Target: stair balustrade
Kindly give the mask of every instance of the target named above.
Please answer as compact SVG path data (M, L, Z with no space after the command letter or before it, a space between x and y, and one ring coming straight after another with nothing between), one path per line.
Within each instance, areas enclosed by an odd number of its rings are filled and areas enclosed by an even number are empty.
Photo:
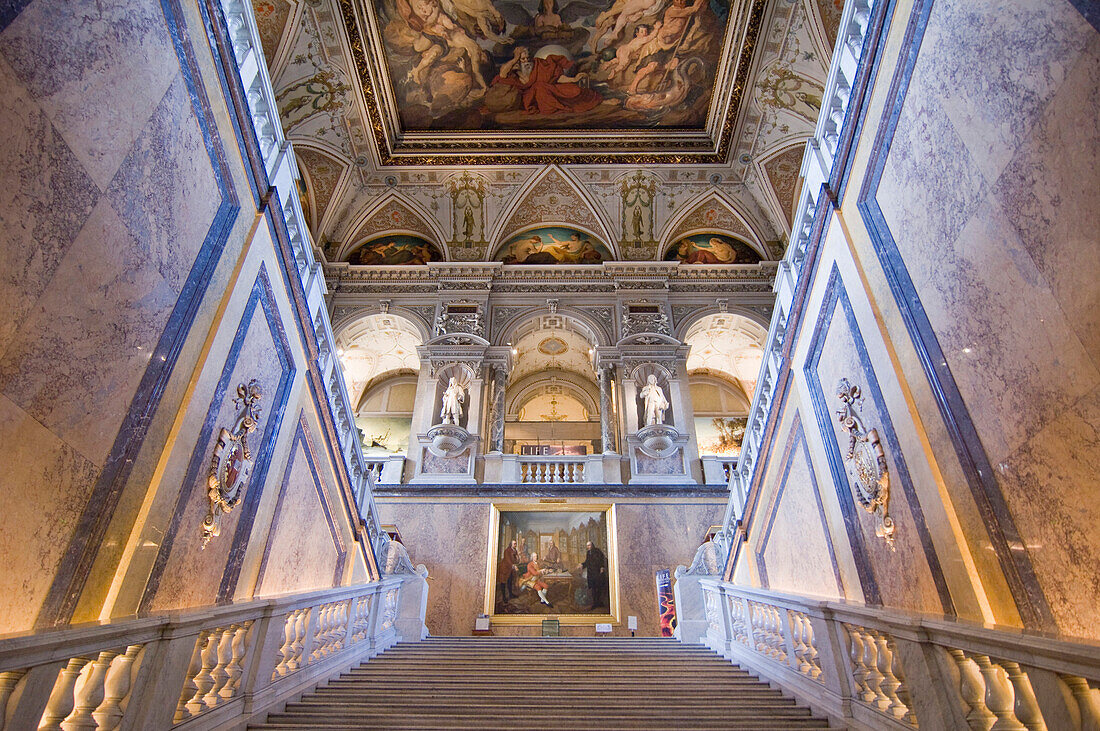
M707 629L702 642L735 663L782 687L819 713L854 729L1010 729L1026 731L1100 728L1100 644L1083 644L1015 631L891 610L782 594L733 584L713 578L699 578Z
M419 600L401 605L401 591L407 582L423 582L421 575L388 577L373 583L98 625L76 627L0 639L0 729L184 729L211 728L264 717L268 711L321 681L361 663L398 641L398 616L400 611L422 612ZM422 625L422 615L413 624Z

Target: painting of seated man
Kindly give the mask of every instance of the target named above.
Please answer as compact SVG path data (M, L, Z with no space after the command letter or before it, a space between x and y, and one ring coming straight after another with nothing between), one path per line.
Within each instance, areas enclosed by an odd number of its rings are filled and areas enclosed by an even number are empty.
M380 265L421 265L433 261L442 261L444 257L436 246L427 240L412 235L390 235L377 238L354 249L346 260L351 264L375 266Z

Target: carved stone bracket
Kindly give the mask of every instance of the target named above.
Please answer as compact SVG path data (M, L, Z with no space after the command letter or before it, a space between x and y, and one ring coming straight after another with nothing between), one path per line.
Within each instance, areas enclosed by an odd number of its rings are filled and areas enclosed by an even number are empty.
M207 480L209 509L202 525L202 549L212 537L220 535L220 520L222 515L230 512L242 499L249 480L252 455L247 442L247 435L253 432L257 426L260 410L259 401L262 397L262 391L257 381L253 379L247 384L240 384L237 389L237 396L233 401L238 407L238 415L232 429L221 428L213 453Z
M869 513L879 515L879 523L875 529L876 535L884 539L892 550L896 550L895 543L895 523L888 513L890 493L890 477L886 458L876 429L867 430L856 410L862 398L860 388L852 384L846 379L841 379L837 385L836 395L843 405L836 413L840 422L849 435L849 443L844 459L850 475L853 479L854 495L858 503Z

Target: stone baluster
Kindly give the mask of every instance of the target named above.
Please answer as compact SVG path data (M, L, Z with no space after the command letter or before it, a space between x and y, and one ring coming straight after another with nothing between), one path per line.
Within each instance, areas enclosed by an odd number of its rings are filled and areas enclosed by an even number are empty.
M1025 731L1024 725L1017 720L1014 714L1014 696L1013 689L1003 669L991 660L988 656L975 654L972 658L980 670L985 682L985 706L994 714L996 720L990 729L997 731Z
M200 668L193 679L196 690L195 695L186 703L191 715L197 715L207 708L205 697L213 686L215 681L211 674L216 662L218 645L220 641L220 636L217 632L205 631L201 635L203 647L201 655L202 660Z
M1080 726L1083 731L1095 731L1100 730L1100 701L1097 690L1093 688L1088 680L1082 677L1065 675L1060 677L1070 690L1073 698L1077 703L1080 716Z
M867 669L867 688L861 699L867 703L881 707L884 700L888 706L888 700L880 688L884 677L878 670L877 653L877 647L874 639L864 628L859 628L863 643L864 654L861 661Z
M58 675L38 727L39 731L62 731L61 722L65 720L73 710L75 704L74 691L77 681L85 667L90 661L86 658L79 657L70 659Z
M886 705L879 704L881 709L900 719L905 717L909 711L907 704L902 701L898 693L903 683L896 651L887 635L880 632L873 632L872 635L877 645L878 655L877 669L883 678L880 688L886 699Z
M862 638L857 628L850 625L845 625L849 640L850 661L853 678L856 687L854 695L862 700L868 692L868 671L862 660L864 651Z
M111 662L118 653L111 651L102 651L91 661L86 666L75 683L73 694L74 701L72 710L60 726L67 731L78 731L82 729L95 729L99 726L92 714L104 700L104 681Z
M198 691L198 687L195 683L195 678L202 668L202 650L205 645L205 634L200 634L195 644L190 664L186 673L174 719L177 723L191 717L192 714L188 704Z
M22 678L26 675L26 671L20 670L12 671L0 672L0 731L4 731L5 725L5 721L8 716L8 703L14 690Z
M948 652L956 664L960 673L960 694L969 709L966 719L970 728L979 731L989 731L997 719L987 706L984 699L986 694L985 681L975 662L961 650L949 648Z
M133 665L142 649L142 645L129 645L124 652L116 656L111 663L103 683L104 698L92 715L96 723L96 728L104 730L118 728L125 712L124 706L131 690Z
M217 628L211 631L212 641L215 647L216 662L210 673L212 683L203 700L210 709L222 701L221 691L230 678L226 669L232 658L232 641L236 631L236 625L225 628Z
M1047 728L1043 721L1042 714L1029 680L1019 663L1010 661L1000 661L999 663L1004 670L1012 687L1014 699L1013 713L1017 720L1023 724L1030 731L1040 731Z
M301 661L306 630L308 624L310 609L300 609L295 612L294 617L292 640L290 647L290 654L287 665L290 671L297 671L302 665Z
M222 697L227 699L235 696L240 686L241 678L243 674L243 665L245 653L247 649L247 640L252 622L250 621L237 626L231 641L230 653L231 659L226 668L228 679L221 692Z

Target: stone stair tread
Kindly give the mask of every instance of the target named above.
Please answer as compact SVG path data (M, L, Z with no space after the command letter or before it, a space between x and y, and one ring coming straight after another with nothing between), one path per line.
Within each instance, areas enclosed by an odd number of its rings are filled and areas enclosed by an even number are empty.
M755 730L829 728L828 721L813 716L810 709L704 647L684 646L673 640L629 638L430 638L418 643L399 643L364 664L334 678L250 728L260 731L336 731L340 729L408 729L412 731L481 729L599 731L702 728Z

